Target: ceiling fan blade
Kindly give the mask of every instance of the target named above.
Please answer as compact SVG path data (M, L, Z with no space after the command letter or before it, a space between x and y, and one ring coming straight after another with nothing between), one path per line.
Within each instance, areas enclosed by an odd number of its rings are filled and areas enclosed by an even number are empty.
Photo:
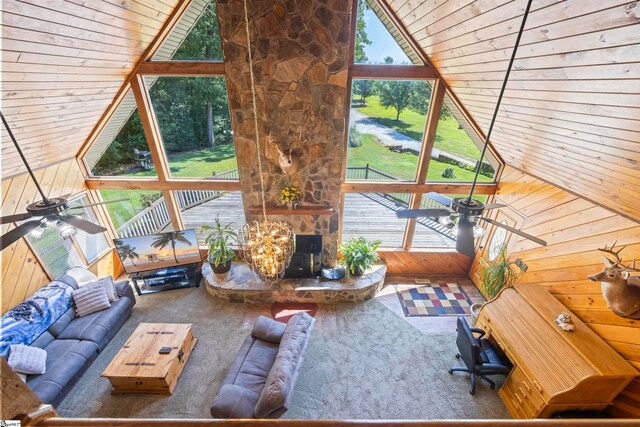
M36 228L41 224L41 220L33 220L24 223L11 230L0 237L0 250L4 249L12 244L29 233Z
M473 224L467 219L460 217L457 224L458 228L458 232L456 240L456 250L461 253L471 257L475 256L475 249L473 229Z
M498 203L490 203L485 205L485 210L494 209L499 208L506 207L509 205Z
M450 198L446 196L440 194L436 192L431 192L426 194L425 195L425 196L431 199L448 207L452 204L453 200Z
M82 205L73 206L67 209L68 210L76 209L85 208L101 205L109 204L114 203L127 201L131 200L128 198L120 198L122 199L117 199L106 201L93 203Z
M547 246L547 242L543 240L524 232L514 228L485 217L481 217L479 218L494 225L507 230L522 237L526 238L539 244L543 246Z
M396 216L399 218L407 218L430 217L439 217L450 216L452 212L447 209L439 209L404 209L396 211Z
M59 216L58 219L75 227L81 230L90 234L98 234L107 231L107 229L101 226L77 217L73 216Z
M18 222L22 221L31 217L31 214L27 213L20 213L22 214L17 214L5 216L0 218L0 224L5 224Z

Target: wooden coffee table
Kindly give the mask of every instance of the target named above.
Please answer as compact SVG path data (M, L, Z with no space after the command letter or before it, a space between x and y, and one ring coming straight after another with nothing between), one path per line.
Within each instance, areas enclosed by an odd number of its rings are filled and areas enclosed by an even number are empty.
M197 341L192 334L192 324L141 323L132 334L122 348L100 376L108 378L113 387L112 394L133 393L172 394L183 368ZM161 347L170 347L171 351L167 354L159 354Z

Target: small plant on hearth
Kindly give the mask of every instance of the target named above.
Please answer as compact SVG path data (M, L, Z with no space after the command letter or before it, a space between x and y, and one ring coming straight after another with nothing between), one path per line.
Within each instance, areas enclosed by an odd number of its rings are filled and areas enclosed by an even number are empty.
M222 225L218 215L215 220L214 226L202 226L202 230L212 230L205 240L209 248L207 261L213 266L214 273L219 274L229 272L232 262L237 257L231 245L237 242L237 233L231 228L232 223Z
M371 265L379 260L379 258L376 251L382 241L378 240L371 242L360 236L360 238L353 238L347 242L340 245L339 251L351 275L362 275Z
M288 184L280 191L279 201L284 205L289 205L290 207L293 203L299 199L300 195L298 188Z

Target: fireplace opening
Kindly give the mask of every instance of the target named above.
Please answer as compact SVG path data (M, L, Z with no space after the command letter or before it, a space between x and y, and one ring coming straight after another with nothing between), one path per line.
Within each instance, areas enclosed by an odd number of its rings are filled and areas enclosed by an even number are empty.
M320 276L322 268L321 256L322 254L322 235L296 235L296 249L292 257L289 265L285 271L285 278L316 278Z

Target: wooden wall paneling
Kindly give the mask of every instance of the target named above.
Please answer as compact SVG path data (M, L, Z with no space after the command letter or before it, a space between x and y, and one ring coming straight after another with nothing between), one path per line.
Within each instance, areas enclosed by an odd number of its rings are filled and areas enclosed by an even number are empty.
M493 140L495 147L507 163L563 188L582 195L589 200L631 219L640 219L640 206L636 201L640 188L640 141L639 99L635 94L640 93L640 15L637 1L597 0L574 1L542 0L534 2L496 124ZM395 13L481 129L487 129L526 2L506 1L462 1L446 0L437 4L397 0L384 0Z
M388 273L415 275L466 275L470 264L470 258L455 251L425 251L412 250L410 252L398 250L399 251L378 251L379 257L387 263L387 269Z
M40 1L34 0L2 2L3 54L2 86L3 112L34 168L63 160L79 149L132 70L142 57L149 45L160 32L180 0L168 0L164 3L150 0L140 0L135 2L63 0ZM22 164L7 138L2 144L2 178L22 173Z
M628 319L615 315L607 306L601 293L600 284L588 281L587 276L603 269L602 254L596 249L618 241L618 245L628 245L621 254L625 262L629 262L634 258L640 259L640 224L563 190L513 168L507 166L495 196L527 216L522 229L547 241L549 246L543 247L524 239L518 239L510 255L511 259L520 258L529 266L520 283L546 287L554 296L635 367L640 371L640 320ZM630 391L622 394L612 410L613 415L640 417L640 396ZM629 390L636 390L639 384L638 379L629 386Z

